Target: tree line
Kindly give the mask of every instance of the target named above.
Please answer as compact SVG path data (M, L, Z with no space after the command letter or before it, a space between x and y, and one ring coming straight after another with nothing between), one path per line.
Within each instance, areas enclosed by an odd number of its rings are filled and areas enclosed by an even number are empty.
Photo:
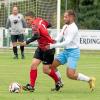
M100 28L100 0L67 0L67 9L74 9L76 13L76 22L79 28L82 29L94 29L99 30ZM62 10L62 15L61 18L63 15L63 13L66 9L65 4L66 0L60 0L62 1L61 5L62 4L61 6ZM60 22L62 23L61 25L62 27L63 21Z

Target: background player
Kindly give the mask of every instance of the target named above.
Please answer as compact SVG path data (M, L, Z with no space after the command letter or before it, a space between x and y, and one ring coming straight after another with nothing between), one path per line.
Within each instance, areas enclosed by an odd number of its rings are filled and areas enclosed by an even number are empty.
M23 42L24 41L24 37L23 32L24 34L24 28L26 28L26 23L22 14L18 13L18 7L16 6L14 6L12 10L12 14L8 17L6 25L6 28L10 30L11 35L11 39L13 47L14 59L18 59L18 53L17 46L17 42ZM21 58L24 59L24 46L20 46L21 54Z
M43 18L35 18L35 17L34 13L30 11L31 12L27 12L25 18L28 26L32 28L32 34L33 34L32 38L31 38L23 43L23 45L26 45L36 40L37 40L38 44L38 47L35 52L33 61L32 62L30 72L30 83L25 86L23 86L23 88L24 90L33 92L34 91L35 83L37 76L37 69L40 63L42 62L43 64L43 72L48 75L53 79L54 79L55 83L55 89L58 91L62 85L62 84L59 78L54 70L55 69L50 69L50 67L49 67L52 63L54 58L55 50L56 49L47 50L45 47L46 45L50 43L53 44L55 42L50 36L48 32L47 27L51 26L50 25L47 21L42 19Z
M65 12L64 15L64 19L65 25L64 25L62 30L60 34L58 36L56 40L59 41L60 41L63 37L64 41L60 43L51 44L48 46L46 47L48 48L52 48L50 49L58 47L63 47L65 48L64 51L63 51L56 56L54 62L53 60L52 68L56 68L60 65L62 65L66 63L67 63L68 67L66 70L66 74L68 77L69 78L75 80L79 80L88 82L90 87L91 91L94 90L95 86L95 79L93 76L92 78L85 75L81 73L77 73L76 70L77 63L79 59L80 55L79 42L79 34L77 25L75 23L75 13L73 10L69 10Z

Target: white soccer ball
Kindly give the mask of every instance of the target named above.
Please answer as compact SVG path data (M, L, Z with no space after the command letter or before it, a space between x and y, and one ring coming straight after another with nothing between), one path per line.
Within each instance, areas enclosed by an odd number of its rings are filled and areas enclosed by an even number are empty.
M9 92L13 93L17 93L21 92L21 85L19 84L20 83L14 82L10 84L9 87Z

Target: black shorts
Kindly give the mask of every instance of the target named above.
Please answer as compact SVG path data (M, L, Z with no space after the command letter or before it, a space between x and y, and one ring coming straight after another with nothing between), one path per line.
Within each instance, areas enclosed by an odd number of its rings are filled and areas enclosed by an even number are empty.
M47 64L52 64L52 63L54 59L55 49L51 49L46 51L43 51L39 48L37 48L34 55L34 58L36 58L42 61L44 63L42 64L49 65Z
M20 35L11 35L11 41L14 42L18 42L16 41L20 42L23 42L24 40L24 35L22 34L18 34Z

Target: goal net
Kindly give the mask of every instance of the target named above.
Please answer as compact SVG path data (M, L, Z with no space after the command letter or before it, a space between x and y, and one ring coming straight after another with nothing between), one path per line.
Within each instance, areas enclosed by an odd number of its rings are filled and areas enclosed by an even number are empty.
M15 5L17 5L19 9L19 12L23 14L23 15L28 11L33 11L35 13L36 17L41 17L49 21L52 25L52 29L57 29L57 22L58 24L57 20L58 16L57 18L58 13L57 15L58 11L57 13L57 4L59 0L0 0L0 27L5 27L7 18L12 12L12 7ZM59 22L60 24L60 20L58 20Z
M51 27L56 28L57 26L57 0L0 0L0 27L5 27L6 22L6 18L9 17L7 16L11 14L13 5L17 5L19 9L19 12L23 14L24 14L28 11L33 11L36 15L36 17L41 17L51 22L53 26Z

